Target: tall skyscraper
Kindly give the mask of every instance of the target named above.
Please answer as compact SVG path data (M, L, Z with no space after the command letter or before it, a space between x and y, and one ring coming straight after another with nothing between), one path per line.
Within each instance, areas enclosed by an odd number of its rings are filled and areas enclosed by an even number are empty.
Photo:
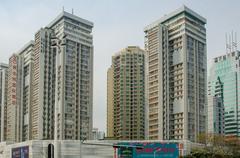
M147 52L148 68L148 97L149 115L148 138L153 139L170 140L168 139L196 141L198 134L205 131L205 107L207 102L206 83L207 83L206 76L207 72L206 59L206 19L185 6L180 8L156 21L145 28L145 48Z
M210 71L208 83L208 95L216 97L222 99L224 108L224 114L220 112L217 112L222 116L224 116L224 124L225 122L224 128L225 126L224 131L226 136L240 136L240 130L239 109L239 104L238 102L240 99L239 87L240 83L240 69L239 71L240 63L240 52L238 51L233 51L233 52L214 58ZM212 106L210 103L208 106ZM214 117L216 116L211 116Z
M19 51L11 56L9 60L9 67L5 66L1 64L0 75L1 109L5 109L1 113L1 124L0 122L1 132L1 140L18 142L35 139L39 140L46 139L72 140L91 139L92 135L92 124L93 84L93 39L92 34L93 23L63 11L63 12L46 27L39 30L35 35L35 39L27 44ZM3 129L1 126L7 127ZM5 67L8 67L6 72Z
M32 100L31 111L31 135L32 139L54 139L54 123L55 117L54 119L55 96L58 93L55 93L56 77L56 53L51 51L51 34L54 32L50 29L46 28L44 29L40 29L35 35L34 55L33 74L33 78L34 78L32 86L33 86Z
M18 93L20 93L20 97L18 99L20 100L19 113L18 122L19 120L19 130L18 137L19 137L17 141L25 141L31 139L31 128L30 124L31 120L31 104L32 94L33 68L33 53L34 43L35 42L31 41L25 45L18 53L18 60L19 60L18 64L19 70L18 68L19 81L18 85L19 89Z
M92 110L93 88L93 41L91 33L93 27L93 23L66 12L63 12L45 28L43 28L37 32L35 36L34 57L34 73L32 107L32 139L58 139L62 140L67 139L90 139L92 131Z
M113 112L114 108L114 100L113 95L114 95L113 91L114 83L113 71L113 67L112 66L108 69L107 76L107 137L114 137L114 110Z
M5 141L6 137L6 129L7 122L6 118L7 116L6 112L7 102L7 91L8 75L8 65L3 63L0 63L0 142L3 141Z
M210 134L215 134L224 135L224 107L222 97L214 96L208 96L207 117L207 133Z
M7 95L8 100L6 109L7 111L7 133L6 141L13 141L18 142L28 140L30 139L30 125L31 117L29 116L30 112L32 88L31 84L32 82L33 50L33 45L35 44L31 41L15 54L10 57L9 61L8 84L8 97Z
M18 84L20 80L17 78L21 75L18 75L19 71L18 72L19 66L18 61L18 56L15 54L13 54L9 59L8 77L7 96L7 127L6 140L8 141L12 141L14 142L18 140L19 124L18 118L19 116L19 111L20 101L19 96L20 94L18 93L19 89Z
M138 47L134 46L130 46L115 54L112 58L112 65L108 72L108 119L113 119L113 125L112 124L111 120L106 121L111 124L106 127L111 128L112 125L114 130L110 129L106 129L109 133L113 132L114 139L131 140L140 140L145 138L145 90L145 52Z

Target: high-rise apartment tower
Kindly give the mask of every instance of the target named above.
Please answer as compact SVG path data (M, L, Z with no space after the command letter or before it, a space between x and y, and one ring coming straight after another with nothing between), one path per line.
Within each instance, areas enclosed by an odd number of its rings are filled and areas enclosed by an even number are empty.
M6 118L7 116L6 112L7 102L7 90L8 74L8 65L3 63L0 63L0 142L3 141L5 141L6 137L6 128L7 122Z
M93 39L91 34L93 26L93 23L66 12L63 12L46 27L39 30L35 35L34 57L33 76L34 80L33 82L32 113L32 139L58 139L62 140L69 139L90 139L92 131L92 110L93 88Z
M34 41L31 41L16 53L11 56L9 60L9 64L6 72L1 64L0 75L1 109L5 109L1 111L1 140L19 142L29 140L44 140L48 139L69 140L83 140L92 138L92 115L93 93L93 39L92 34L93 23L71 14L64 11L46 27L40 29L35 35Z
M114 81L113 74L114 70L113 72L113 68L112 66L108 69L107 76L107 137L114 137L114 110L113 112L114 108L114 97L113 99L114 92L113 94L114 90Z
M205 132L205 108L207 101L206 85L207 81L206 50L206 19L185 6L184 6L167 15L149 25L145 29L145 46L148 63L148 104L149 108L148 123L148 139L174 140L187 140L196 141L199 133Z
M17 86L19 82L18 73L18 56L15 54L13 54L9 59L8 77L7 96L7 123L6 140L9 141L17 141L18 137L17 133L18 133L19 126L18 125L18 120L19 114L18 116L18 111L20 104L19 97L19 93L17 93L18 88Z
M130 46L115 54L112 58L112 63L111 67L108 71L108 108L107 125L108 129L107 130L108 134L113 134L114 139L131 140L140 140L145 138L145 75L145 51L135 46Z
M18 140L19 142L24 141L31 139L31 103L32 95L33 69L33 55L34 43L35 42L31 41L25 45L18 53L18 57L19 63L18 61L19 66L18 73L20 79L18 84L20 96L18 99L20 100L19 113L18 122L19 120L19 127Z
M19 142L29 140L31 135L30 128L31 130L30 123L31 119L30 115L31 111L31 105L32 83L32 78L33 56L33 48L34 44L33 41L28 42L23 48L16 53L11 56L9 60L8 78L7 97L8 98L7 103L6 109L7 113L7 121L6 140L9 141Z

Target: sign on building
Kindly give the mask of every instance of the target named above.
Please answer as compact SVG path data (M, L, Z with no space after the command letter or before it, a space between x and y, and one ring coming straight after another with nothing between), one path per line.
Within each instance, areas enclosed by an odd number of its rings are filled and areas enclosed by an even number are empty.
M29 146L25 146L23 147L13 148L12 151L12 158L29 158Z
M121 142L116 145L119 146L117 152L117 158L178 158L180 150L179 149L179 143L170 143L152 142Z

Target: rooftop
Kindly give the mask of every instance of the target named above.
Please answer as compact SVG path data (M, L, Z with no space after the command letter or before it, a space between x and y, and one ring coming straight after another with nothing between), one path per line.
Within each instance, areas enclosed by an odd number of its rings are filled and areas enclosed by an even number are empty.
M192 15L201 21L206 24L207 20L203 17L189 8L184 5L183 6L172 12L166 15L154 22L144 28L144 31L148 30L166 21L167 20L168 20L173 17L183 12L186 12Z
M138 46L127 46L127 47L118 52L113 55L116 56L117 56L124 53L129 52L135 51L138 50L140 52L146 52Z
M92 27L94 26L93 22L91 22L87 20L81 18L73 14L67 13L69 12L62 11L49 25L46 26L50 28L51 27L59 21L64 17L68 17L69 18L83 23Z
M34 44L34 41L32 40L30 41L23 46L17 53L17 54L21 54L22 53L31 46L35 45Z
M218 56L214 58L213 57L213 61L216 63L217 62L223 61L227 59L233 58L237 59L235 58L240 56L240 51L236 50L237 51L232 51L231 53L227 53L223 55Z
M2 67L7 68L8 66L8 64L4 63L0 63L0 68L4 68Z

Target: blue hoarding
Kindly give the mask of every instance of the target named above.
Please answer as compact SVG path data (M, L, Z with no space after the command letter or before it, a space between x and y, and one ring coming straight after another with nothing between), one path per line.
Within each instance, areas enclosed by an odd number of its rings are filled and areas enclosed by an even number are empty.
M178 143L170 143L152 142L121 142L117 144L119 146L118 151L118 158L178 158L179 156L179 154Z
M24 147L13 148L12 151L12 158L29 158L29 147L27 146L22 146Z

